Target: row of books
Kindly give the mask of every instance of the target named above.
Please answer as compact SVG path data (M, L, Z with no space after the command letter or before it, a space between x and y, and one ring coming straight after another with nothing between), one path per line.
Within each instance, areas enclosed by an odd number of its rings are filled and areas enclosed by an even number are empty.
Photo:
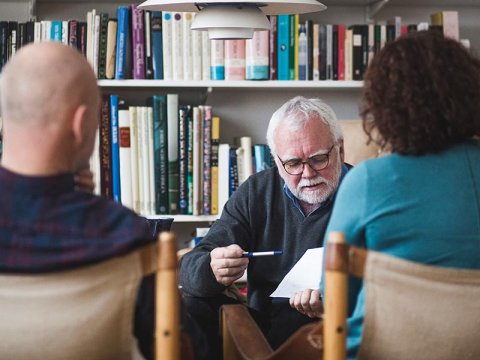
M195 13L145 11L132 5L117 7L117 18L110 18L108 13L97 13L95 9L88 12L86 21L48 21L20 23L0 21L0 68L24 44L33 41L61 41L77 48L87 57L99 79L130 79L208 80L362 80L363 73L374 55L384 44L407 32L433 28L444 32L446 36L459 40L458 11L442 11L431 15L431 24L426 22L405 25L398 16L383 24L355 25L314 23L310 20L300 23L298 15L270 16L271 31L257 31L251 40L209 40L206 32L192 31L190 27Z
M166 95L155 95L147 100L147 106L128 106L116 95L106 95L102 97L100 130L95 154L92 158L92 168L96 174L97 192L130 208L143 215L168 214L181 214L204 215L219 214L228 198L248 176L257 171L261 171L273 164L267 146L263 144L253 145L250 137L242 137L238 139L238 145L220 144L220 117L213 116L212 107L208 105L196 106L178 104L178 93Z

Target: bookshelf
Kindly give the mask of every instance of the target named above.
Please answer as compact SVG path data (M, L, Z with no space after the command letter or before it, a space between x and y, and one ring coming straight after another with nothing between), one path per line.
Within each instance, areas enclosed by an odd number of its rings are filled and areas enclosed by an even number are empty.
M214 114L221 118L221 142L233 143L233 136L242 135L252 136L252 143L264 143L266 130L271 114L286 101L294 96L320 97L330 104L336 111L339 119L358 119L358 103L363 85L361 81L175 81L153 80L100 80L99 85L104 93L115 93L132 104L144 105L146 98L154 94L179 93L181 103L198 104L207 103L213 106ZM480 0L322 0L328 8L325 12L302 15L301 20L312 20L319 23L334 23L357 24L376 22L383 22L398 15L407 23L418 23L424 21L429 21L431 13L444 10L457 10L459 14L461 38L470 38L472 48L479 54L480 48L480 39L477 35L480 29ZM112 17L116 17L116 8L120 5L127 5L133 2L113 0L92 1L84 0L0 0L0 20L26 21L33 17L39 20L49 20L86 19L86 12L94 8L99 12L107 12ZM173 215L175 220L173 229L179 233L179 237L182 241L189 237L193 228L214 221L218 216L205 216Z

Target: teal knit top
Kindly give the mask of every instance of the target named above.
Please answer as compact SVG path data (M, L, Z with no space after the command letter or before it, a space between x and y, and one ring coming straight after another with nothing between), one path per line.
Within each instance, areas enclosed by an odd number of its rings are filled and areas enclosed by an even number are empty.
M348 243L358 245L412 261L439 266L461 268L480 268L480 146L478 142L470 141L455 146L441 153L418 156L405 156L394 154L361 163L347 174L339 189L330 222L325 235L325 244L329 231L344 231ZM361 342L364 309L365 309L363 289L360 281L350 281L349 286L349 330L347 342L349 359L354 359Z

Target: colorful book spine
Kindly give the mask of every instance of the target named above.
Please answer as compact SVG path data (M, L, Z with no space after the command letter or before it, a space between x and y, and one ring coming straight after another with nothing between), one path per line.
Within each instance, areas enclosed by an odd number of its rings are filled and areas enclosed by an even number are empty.
M179 117L178 132L179 136L178 141L179 142L178 147L179 155L178 153L179 171L179 206L178 210L180 214L188 214L188 185L187 181L188 171L188 115L192 108L188 105L179 105Z
M86 56L87 46L87 23L85 22L79 22L78 24L77 39L77 47L80 52L85 56Z
M162 20L162 13L159 11L152 11L151 16L151 29L152 51L152 60L153 74L153 78L158 80L162 80L164 76L163 73L163 43Z
M225 51L224 46L225 40L211 40L211 65L210 70L211 68L210 76L211 80L225 80L225 56L224 58Z
M202 213L207 215L211 213L211 161L212 145L211 141L212 137L212 107L206 104L203 108L203 209Z
M122 79L127 79L128 69L128 61L127 59L129 46L128 45L130 36L129 35L130 31L129 20L129 8L125 6L120 6L117 10L117 16L118 20L117 31L116 59L115 75L115 79L119 80Z
M110 109L110 95L103 94L101 102L100 119L100 166L101 172L100 176L101 182L101 194L110 199L113 199L112 185L111 140Z
M50 32L51 30L50 36L50 40L54 41L58 41L61 42L62 40L62 22L60 21L52 21L51 23L51 27Z
M69 30L68 29L69 36L68 41L68 45L74 48L77 48L78 44L78 36L77 38L78 32L78 21L76 20L70 20L68 24Z
M346 28L344 24L339 24L338 27L338 80L345 80L345 46Z
M188 207L187 214L193 214L193 115L191 110L187 119L187 184L188 192L187 190L188 198Z
M203 126L202 125L203 121L202 116L202 109L199 107L194 107L193 110L193 215L202 215L202 188L203 184L202 179L202 158L203 154L202 131Z
M145 79L145 40L144 33L145 35L144 22L144 11L136 6L137 5L132 5L132 44L133 54L132 52L133 60L133 79Z
M117 202L121 202L120 175L119 145L119 141L118 130L119 126L118 121L118 95L110 95L110 106L111 142L111 153L112 175L112 192L113 200Z
M245 40L225 40L225 80L245 80Z
M246 40L246 80L265 80L269 79L269 44L270 36L268 31L255 31L252 39Z
M306 32L305 25L301 24L297 41L298 45L298 64L297 68L298 80L307 80L308 52L308 44Z
M167 214L169 209L168 188L168 150L167 115L167 101L165 95L156 95L152 97L153 117L153 136L155 185L155 210L156 214Z
M216 116L212 117L211 142L211 214L218 214L218 207L219 167L218 163L219 163L218 155L220 138L220 118Z
M290 65L290 45L289 47L290 39L290 15L278 15L278 40L277 53L278 55L277 60L278 80L290 80L290 75L289 71Z

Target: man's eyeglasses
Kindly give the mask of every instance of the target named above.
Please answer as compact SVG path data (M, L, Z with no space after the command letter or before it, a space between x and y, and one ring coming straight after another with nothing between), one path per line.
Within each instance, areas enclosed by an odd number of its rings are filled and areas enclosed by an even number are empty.
M310 157L305 161L301 161L300 159L292 159L284 162L277 154L277 156L286 172L291 175L299 175L303 173L305 164L307 164L315 171L319 171L324 169L328 166L329 162L329 156L332 150L335 146L334 143L326 154L321 154Z

